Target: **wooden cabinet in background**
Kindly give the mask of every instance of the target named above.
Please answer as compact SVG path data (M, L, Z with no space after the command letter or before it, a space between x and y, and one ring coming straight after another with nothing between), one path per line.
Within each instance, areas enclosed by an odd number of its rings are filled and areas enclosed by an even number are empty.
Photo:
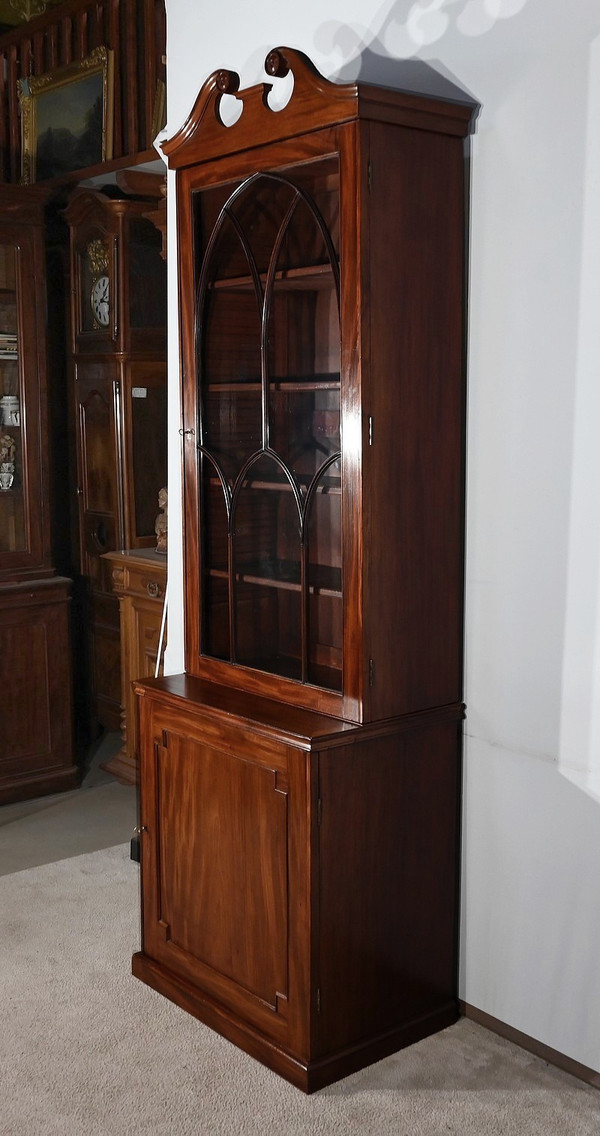
M135 696L132 684L134 680L154 676L158 654L166 588L166 556L151 549L117 551L104 556L111 569L113 590L119 601L120 618L121 668L122 689L121 698L121 728L123 743L121 751L103 767L123 782L131 785L138 781L139 759L139 743ZM164 648L165 628L162 647Z
M56 576L51 561L51 494L65 491L64 485L52 485L52 441L48 427L48 400L46 358L46 292L43 231L44 192L34 187L1 186L0 191L0 804L75 787L79 776L73 757L72 683L69 614L71 580Z
M305 1090L312 1091L456 1020L460 785L465 387L464 362L465 139L470 130L471 106L371 86L328 83L299 52L278 48L266 60L268 74L294 77L293 93L284 110L270 110L268 85L239 92L237 75L216 71L201 90L189 120L164 147L177 182L183 397L186 674L137 683L140 700L140 777L143 943L133 962L134 973ZM220 99L225 92L240 101L243 112L233 127L220 122Z
M79 571L85 583L84 619L89 628L89 653L93 704L92 717L107 730L120 728L121 683L118 603L112 591L109 567L101 556L107 551L148 547L155 543L154 523L158 508L158 492L166 482L166 271L160 231L144 216L153 203L82 189L75 192L65 212L71 235L71 327L76 441L79 536Z

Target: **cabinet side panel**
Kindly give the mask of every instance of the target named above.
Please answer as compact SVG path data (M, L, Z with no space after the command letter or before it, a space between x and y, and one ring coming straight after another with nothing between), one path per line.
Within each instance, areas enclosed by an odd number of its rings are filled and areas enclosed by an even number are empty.
M370 124L370 166L371 172L369 249L370 369L365 398L365 448L367 597L369 655L374 659L367 721L461 700L462 636L464 451L464 161L462 140L401 127Z
M370 741L320 755L321 828L320 833L320 1054L325 1055L395 1030L401 1030L452 1005L456 992L456 936L458 836L459 737L456 723Z

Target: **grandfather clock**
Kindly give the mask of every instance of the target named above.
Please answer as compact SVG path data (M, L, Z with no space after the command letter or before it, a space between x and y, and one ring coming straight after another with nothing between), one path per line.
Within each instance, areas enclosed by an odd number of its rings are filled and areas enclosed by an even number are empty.
M152 201L110 196L97 190L83 189L75 193L64 213L70 228L71 290L71 340L77 462L78 567L81 576L83 612L88 632L92 721L109 730L120 728L120 658L118 601L112 593L110 570L101 554L117 549L136 549L153 546L158 493L166 481L166 264L161 254L161 233L145 215L154 207Z

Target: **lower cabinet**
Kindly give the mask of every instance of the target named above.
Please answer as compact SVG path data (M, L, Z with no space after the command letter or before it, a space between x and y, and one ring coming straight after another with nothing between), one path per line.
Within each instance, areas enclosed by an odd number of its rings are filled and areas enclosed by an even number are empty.
M104 554L103 558L110 566L112 574L112 587L119 602L120 636L121 712L120 721L123 743L120 752L102 767L123 783L134 784L138 781L139 747L135 698L132 684L134 680L154 676L156 669L166 589L166 557L150 549L116 551Z
M317 1089L456 1020L458 821L460 707L453 707L369 728L274 703L183 675L136 684L140 709L143 942L133 961L133 973L307 1092Z
M72 685L69 625L70 581L59 577L0 585L0 805L76 787L80 773L73 761Z

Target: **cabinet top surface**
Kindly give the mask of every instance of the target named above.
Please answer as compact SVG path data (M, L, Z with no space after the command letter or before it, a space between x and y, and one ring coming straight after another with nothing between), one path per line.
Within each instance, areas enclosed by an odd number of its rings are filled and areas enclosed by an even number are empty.
M105 559L116 565L140 565L144 567L150 566L166 570L167 563L167 559L165 555L157 552L151 548L141 548L143 549L117 550L102 554L103 559Z
M233 724L243 724L246 728L266 729L281 736L279 740L308 749L311 743L321 743L330 738L341 738L357 730L354 724L290 705L277 702L196 678L187 673L134 683L136 692L144 696L159 698L161 702L185 709L218 716L222 721L225 716Z
M371 119L465 137L470 131L475 109L473 102L446 99L362 83L334 83L322 76L303 52L281 46L271 51L265 60L265 71L275 78L284 78L292 71L294 85L291 97L283 109L274 109L269 102L273 84L261 83L240 91L238 73L222 69L214 72L202 86L190 115L179 131L162 146L171 168L179 168L322 128L358 119ZM241 108L238 119L228 126L221 116L221 101L224 95L233 97Z

